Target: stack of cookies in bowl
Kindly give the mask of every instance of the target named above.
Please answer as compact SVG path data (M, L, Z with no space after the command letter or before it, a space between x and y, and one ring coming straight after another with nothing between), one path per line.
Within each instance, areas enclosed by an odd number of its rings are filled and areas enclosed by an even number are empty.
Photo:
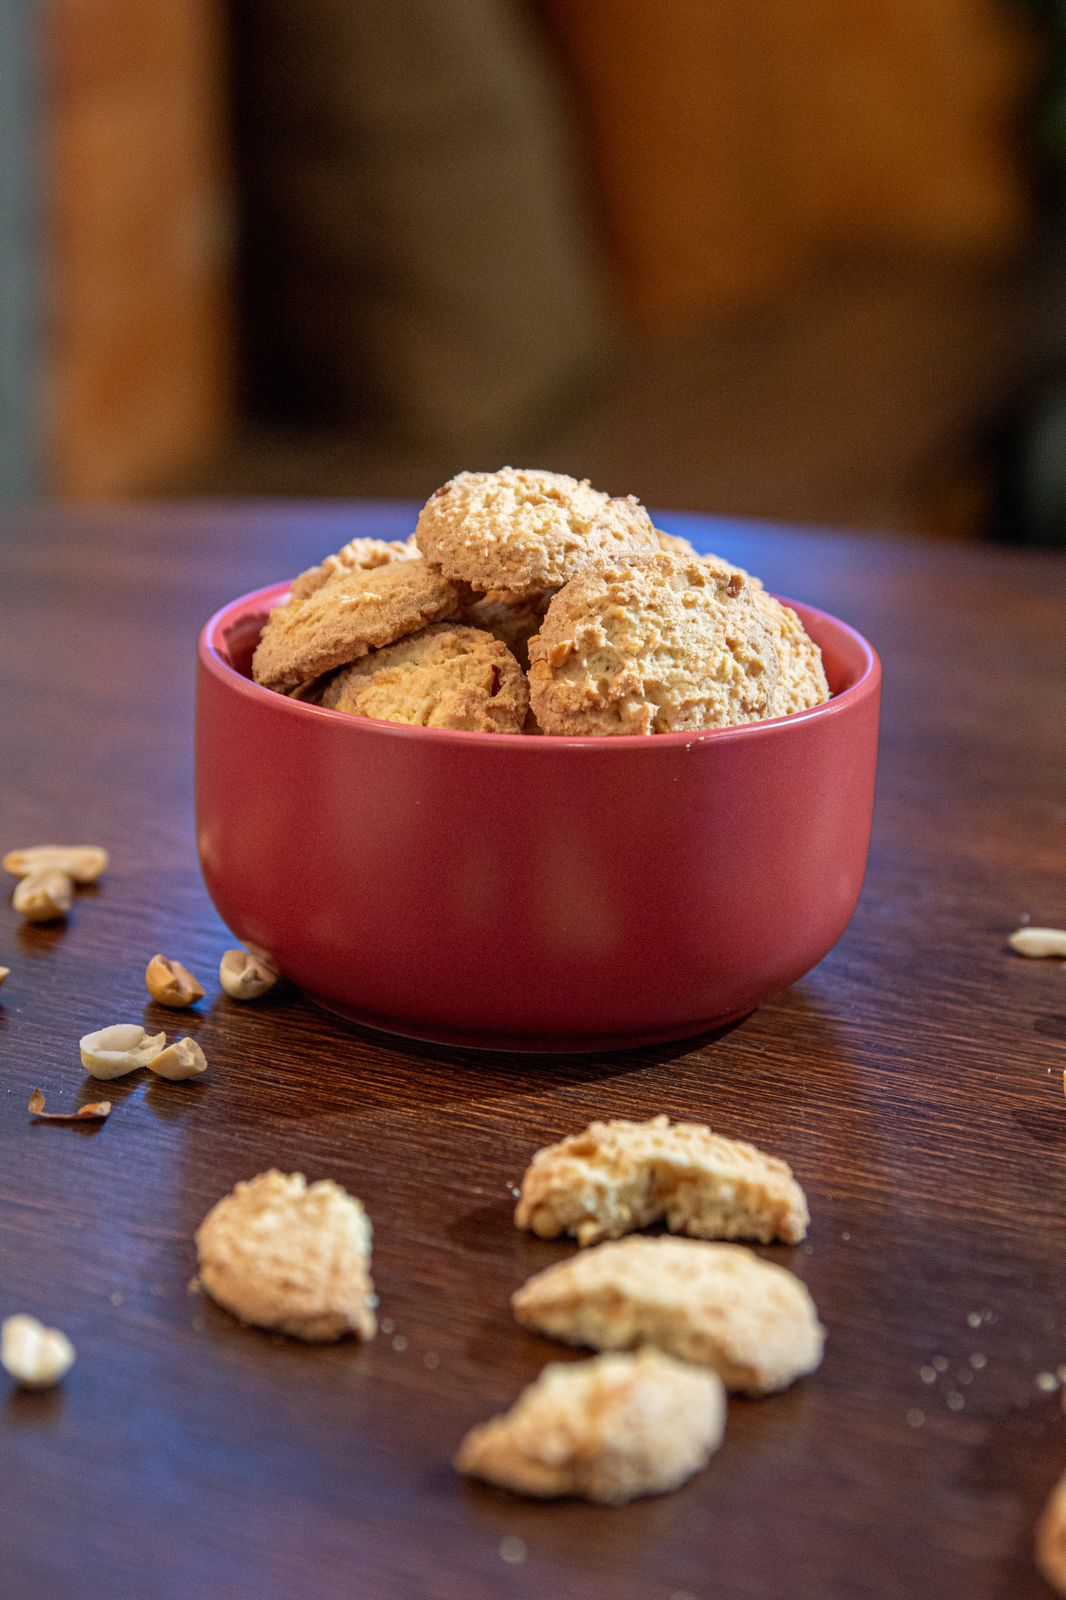
M588 737L688 732L766 720L818 705L830 697L820 651L794 612L767 593L758 579L715 556L700 556L686 541L658 530L637 498L614 497L561 473L507 467L492 473L462 472L434 492L420 514L414 535L402 543L359 538L295 580L288 602L271 612L253 660L253 677L264 687L351 715L404 724L476 732Z

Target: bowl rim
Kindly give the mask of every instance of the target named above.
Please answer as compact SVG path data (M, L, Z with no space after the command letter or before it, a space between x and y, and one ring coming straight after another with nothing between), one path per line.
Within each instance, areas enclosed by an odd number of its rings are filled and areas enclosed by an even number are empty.
M235 669L223 657L216 639L236 612L249 609L253 602L269 609L283 603L291 588L291 579L246 592L219 607L204 624L198 638L198 656L202 667L227 687L284 716L311 717L347 727L353 736L371 735L497 748L596 750L651 750L779 736L788 729L846 713L879 691L882 675L880 656L863 634L839 617L810 604L774 594L780 602L840 629L857 646L864 665L853 684L819 705L779 717L734 726L654 735L583 736L579 735L513 734L420 727L352 715L288 697L258 684Z

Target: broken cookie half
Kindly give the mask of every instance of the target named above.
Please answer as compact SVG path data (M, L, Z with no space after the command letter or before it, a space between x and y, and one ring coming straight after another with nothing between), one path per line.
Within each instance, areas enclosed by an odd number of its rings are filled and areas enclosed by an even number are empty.
M536 1153L525 1175L515 1215L516 1225L547 1239L570 1233L584 1246L623 1236L663 1220L671 1231L697 1238L798 1242L806 1236L809 1214L806 1198L787 1164L747 1143L724 1138L700 1123L671 1123L665 1115L643 1122L620 1120L591 1123L586 1129Z

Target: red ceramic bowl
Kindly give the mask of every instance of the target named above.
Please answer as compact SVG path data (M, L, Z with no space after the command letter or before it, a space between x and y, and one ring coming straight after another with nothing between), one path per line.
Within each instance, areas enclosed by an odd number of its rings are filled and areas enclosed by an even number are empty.
M200 638L197 719L198 846L207 887L222 918L241 942L266 952L280 971L325 1007L368 1026L424 1040L514 1050L587 1050L687 1037L736 1019L813 967L845 932L862 887L872 822L881 676L875 650L844 622L800 604L795 608L822 649L833 698L823 706L782 719L700 734L592 739L488 735L415 728L347 716L270 693L249 680L250 658L268 610L287 596L282 584L238 599L211 618Z

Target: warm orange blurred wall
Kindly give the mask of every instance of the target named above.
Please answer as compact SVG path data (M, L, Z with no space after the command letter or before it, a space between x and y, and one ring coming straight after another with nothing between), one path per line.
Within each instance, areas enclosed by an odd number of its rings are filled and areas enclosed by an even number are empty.
M1009 129L1022 110L1035 56L1031 43L996 0L528 0L545 20L575 94L574 122L587 151L592 204L599 213L621 303L633 319L658 326L708 316L786 281L827 244L998 251L1023 235L1027 220L1025 184ZM174 485L218 448L232 422L231 204L226 147L224 6L221 0L49 0L45 125L49 203L46 471L54 491L84 498L128 494Z
M46 488L70 496L97 497L145 491L176 479L212 454L232 421L233 338L230 287L232 228L223 127L224 59L216 0L52 0L45 15L45 172L48 191L45 226L50 258L46 274Z
M1016 243L1028 224L1027 200L1016 135L1038 57L1032 37L1001 0L684 0L537 0L577 92L579 136L583 138L623 302L638 319L653 324L686 319L749 298L802 264L807 255L829 244L996 251Z

